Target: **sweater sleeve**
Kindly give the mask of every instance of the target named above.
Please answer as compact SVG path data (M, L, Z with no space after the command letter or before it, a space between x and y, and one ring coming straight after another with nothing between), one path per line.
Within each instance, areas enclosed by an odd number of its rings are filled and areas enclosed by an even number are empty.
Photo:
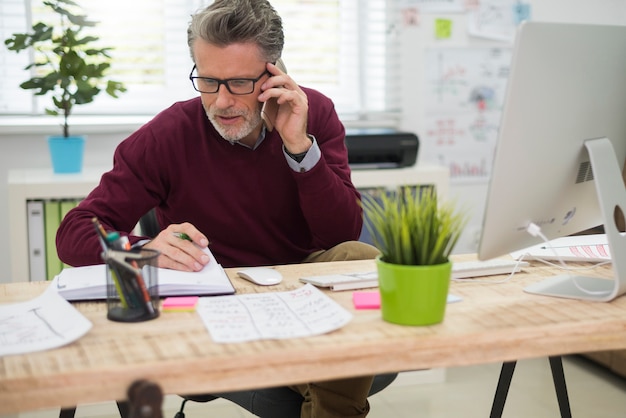
M310 89L305 89L309 99L308 133L316 137L322 155L320 161L308 172L294 172L293 175L297 183L300 202L302 210L314 240L313 245L320 249L327 249L341 242L358 239L362 225L362 210L359 202L360 195L352 183L347 151L345 144L345 130L330 99Z
M164 189L154 184L160 181L153 164L146 163L150 160L148 148L150 129L142 128L118 146L115 152L113 169L103 175L99 184L80 204L66 215L57 232L56 241L58 256L65 263L76 266L102 263L101 254L102 249L92 221L95 216L107 231L119 231L130 238L131 245L144 237L132 236L130 233L141 216L157 204L160 199L156 191ZM136 158L139 154L144 158Z

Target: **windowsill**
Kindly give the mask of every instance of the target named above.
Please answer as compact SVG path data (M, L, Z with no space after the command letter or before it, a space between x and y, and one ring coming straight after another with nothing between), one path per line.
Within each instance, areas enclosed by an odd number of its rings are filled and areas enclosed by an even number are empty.
M134 131L154 117L154 115L135 115L131 116L113 115L72 115L69 121L71 133L81 134L82 135L100 133L126 133ZM0 116L0 135L15 134L20 135L37 134L45 135L61 133L62 118L46 115L36 116ZM382 119L369 121L359 120L343 120L344 125L347 129L354 128L394 128L398 125L396 121Z
M71 131L82 134L99 133L113 133L134 131L142 125L149 121L155 115L115 116L111 115L99 116L91 116L75 115L70 118L69 122ZM61 133L60 126L63 122L61 118L47 115L40 116L0 116L0 134L40 134Z

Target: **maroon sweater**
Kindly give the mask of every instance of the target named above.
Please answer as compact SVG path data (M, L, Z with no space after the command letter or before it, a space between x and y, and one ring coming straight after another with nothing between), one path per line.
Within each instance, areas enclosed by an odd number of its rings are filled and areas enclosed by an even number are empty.
M120 144L115 151L113 169L102 176L100 183L63 221L58 231L56 242L59 256L64 262L75 266L101 263L101 248L91 220L95 215L107 230L130 232L140 217L153 207L157 207L157 217L162 228L174 223L190 222L209 238L211 251L224 267L278 264L299 262L313 251L329 248L343 241L358 239L362 224L359 195L351 182L344 137L345 132L330 100L314 90L304 89L309 100L308 132L316 137L322 154L320 161L309 172L296 172L289 167L282 151L282 141L276 130L268 134L256 150L231 144L219 136L208 120L199 97L175 104L162 112ZM130 240L133 244L144 237L131 236Z

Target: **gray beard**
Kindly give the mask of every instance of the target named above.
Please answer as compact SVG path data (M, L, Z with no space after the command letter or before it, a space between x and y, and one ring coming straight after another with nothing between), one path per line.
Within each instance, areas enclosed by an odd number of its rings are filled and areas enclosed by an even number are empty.
M218 133L226 140L232 143L239 141L249 135L262 121L260 112L251 115L241 114L242 115L251 117L245 117L244 124L236 127L227 128L220 124L214 113L206 109L204 110L209 120Z

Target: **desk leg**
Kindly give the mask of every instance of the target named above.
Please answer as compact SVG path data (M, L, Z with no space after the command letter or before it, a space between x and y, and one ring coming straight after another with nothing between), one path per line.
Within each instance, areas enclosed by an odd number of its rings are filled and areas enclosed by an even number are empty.
M59 418L74 418L76 410L76 407L68 407L60 409Z
M502 415L512 378L516 365L516 360L511 362L504 362L502 366L500 375L491 411L490 418L500 418Z
M128 400L120 401L116 401L116 402L120 416L122 418L130 418L130 404Z
M566 385L561 356L554 356L549 358L550 365L552 373L561 418L572 418ZM501 418L504 406L516 364L515 360L514 362L507 362L503 363L499 380L491 411L490 418Z
M562 418L571 418L571 412L566 385L561 356L554 356L549 358L550 365L552 372L555 389L559 406L560 414Z
M133 383L128 390L128 418L163 418L162 412L163 394L160 388L157 384L145 380L141 380ZM118 403L118 407L122 416L124 413L123 409L126 409L126 405Z

